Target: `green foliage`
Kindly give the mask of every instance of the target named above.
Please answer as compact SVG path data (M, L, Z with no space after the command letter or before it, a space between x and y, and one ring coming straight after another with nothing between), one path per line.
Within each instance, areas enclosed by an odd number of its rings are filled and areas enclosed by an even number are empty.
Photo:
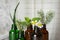
M31 19L29 17L25 17L25 20L24 21L18 20L16 20L16 23L19 30L23 30L25 28L29 25L31 24Z
M19 3L18 3L14 11L13 19L13 23L15 23L16 19L16 13Z
M31 20L29 17L25 17L25 20L26 22L30 22Z
M26 24L29 25L31 24L31 19L29 17L25 17Z
M45 16L44 15L44 11L42 10L38 12L39 18L40 16L40 20L43 24L45 19L44 20Z
M17 27L19 30L22 29L20 23L21 25L20 20L16 20L16 23Z
M29 17L25 17L25 20L24 21L18 20L16 20L17 27L21 30L25 29L24 28L25 26L25 28L29 26L31 23L31 21L35 21L35 20L39 21L41 19L37 17L35 17L31 19Z
M33 20L32 21L38 20L37 21L37 22L41 19L39 17L35 17L31 19Z
M46 16L46 20L45 23L47 24L53 19L54 15L55 14L51 11L48 11Z
M44 14L43 10L39 12L38 11L39 18L40 16L40 20L43 24L47 24L50 23L54 16L54 15L53 11L48 11L46 17Z
M15 24L16 18L16 13L19 3L18 3L14 11L13 19L10 13L10 17L14 24Z
M23 21L16 20L16 23L19 30L23 30L24 28L25 26L26 28L26 23L27 22Z

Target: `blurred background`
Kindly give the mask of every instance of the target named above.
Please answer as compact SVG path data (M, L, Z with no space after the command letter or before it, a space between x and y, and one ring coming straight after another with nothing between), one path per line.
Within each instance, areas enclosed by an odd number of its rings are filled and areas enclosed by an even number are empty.
M48 24L47 23L47 27L46 27L49 33L49 40L60 40L60 0L0 0L0 40L10 40L8 39L9 35L9 31L11 27L12 22L10 16L10 12L12 16L14 12L14 9L19 1L20 1L20 4L17 10L16 18L19 19L24 20L24 17L27 16L31 18L36 17L37 16L37 12L41 10L39 9L43 9L43 10L45 13L45 15L48 10L53 10L55 13L55 15L52 21Z

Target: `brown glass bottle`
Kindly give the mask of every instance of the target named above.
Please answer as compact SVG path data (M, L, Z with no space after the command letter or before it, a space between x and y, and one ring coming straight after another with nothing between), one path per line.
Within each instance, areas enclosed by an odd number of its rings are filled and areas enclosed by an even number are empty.
M42 40L48 40L49 36L48 38L48 31L46 29L46 24L43 24L43 28L40 29L42 30L40 30L42 34Z
M33 40L42 40L42 34L37 26L34 26L34 33L32 37Z
M26 32L25 30L25 40L32 40L32 36L33 32L32 25L29 25L27 28Z

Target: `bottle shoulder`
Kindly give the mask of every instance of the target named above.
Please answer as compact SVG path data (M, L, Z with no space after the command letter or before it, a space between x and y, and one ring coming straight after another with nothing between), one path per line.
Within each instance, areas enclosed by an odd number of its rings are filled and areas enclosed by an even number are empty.
M16 32L19 32L19 30L16 30Z
M24 32L34 32L34 30L27 30Z
M48 31L45 29L41 29L41 32L45 34L48 34Z
M11 30L8 32L15 32L15 30Z

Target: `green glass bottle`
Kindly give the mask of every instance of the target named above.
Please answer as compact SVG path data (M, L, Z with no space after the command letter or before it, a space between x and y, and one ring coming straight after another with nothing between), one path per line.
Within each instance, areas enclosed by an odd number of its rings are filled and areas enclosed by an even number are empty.
M18 30L16 25L14 24L12 24L12 27L9 33L9 40L18 40L18 36L19 30Z
M16 40L18 40L18 37L19 31L15 23L15 30Z
M16 33L16 40L18 40L19 34L19 30L17 28Z
M9 40L18 40L18 31L16 23L16 13L19 3L18 3L14 11L13 19L11 15L10 15L13 23L12 26L11 30L9 32Z
M25 40L24 36L24 32L25 31L21 30L19 32L19 39L17 40Z
M16 40L16 27L13 23L12 26L12 27L10 31L9 32L9 40Z

